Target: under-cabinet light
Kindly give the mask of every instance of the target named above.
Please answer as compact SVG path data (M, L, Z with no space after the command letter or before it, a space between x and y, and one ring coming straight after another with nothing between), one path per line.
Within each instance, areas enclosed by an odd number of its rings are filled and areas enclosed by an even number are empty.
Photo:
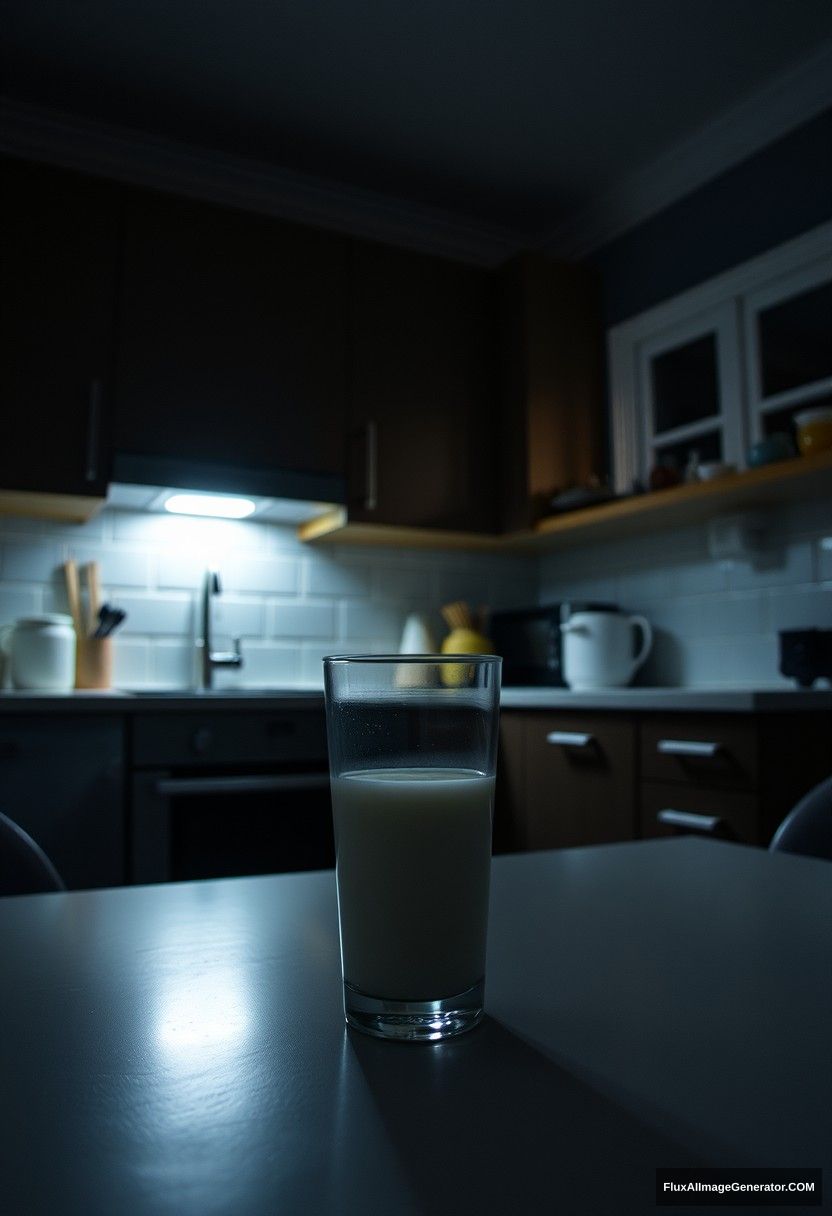
M176 493L167 498L164 503L165 510L177 514L196 515L236 519L242 519L252 514L256 509L255 502L247 498L225 495L215 495L196 493Z

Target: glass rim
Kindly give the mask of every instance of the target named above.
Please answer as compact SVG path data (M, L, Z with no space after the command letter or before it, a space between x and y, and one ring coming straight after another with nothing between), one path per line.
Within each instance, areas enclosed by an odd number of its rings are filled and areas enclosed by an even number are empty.
M336 655L324 656L323 660L324 664L343 664L356 663L379 664L414 664L429 665L451 663L455 664L480 665L502 663L502 656L489 654L361 654L345 655Z

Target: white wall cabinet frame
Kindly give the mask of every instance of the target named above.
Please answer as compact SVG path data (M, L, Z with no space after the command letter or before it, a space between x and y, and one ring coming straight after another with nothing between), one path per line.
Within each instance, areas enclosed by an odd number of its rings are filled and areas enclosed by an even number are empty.
M747 294L744 300L744 337L751 441L757 441L765 435L765 417L768 413L802 405L808 407L818 398L832 395L832 375L806 383L789 390L765 396L763 385L759 316L766 310L832 281L832 250L828 255L802 265L760 288ZM830 345L832 345L832 316L830 316Z
M678 324L639 344L638 361L641 431L640 467L646 470L653 466L665 450L678 443L689 442L694 446L696 439L715 434L719 436L721 459L737 463L745 447L741 405L742 395L742 360L740 356L740 330L736 303L732 300ZM658 356L683 348L697 339L712 336L715 344L717 409L684 424L669 428L660 429L655 402L653 365Z
M736 267L611 328L608 333L614 491L628 494L634 479L646 480L653 451L652 422L653 410L645 364L650 352L667 349L684 340L685 333L717 332L720 391L725 440L724 458L743 467L746 446L760 436L759 370L759 353L755 345L756 316L767 304L799 293L828 279L832 257L832 221ZM813 386L814 396L822 395L821 386ZM805 393L799 400L813 400Z

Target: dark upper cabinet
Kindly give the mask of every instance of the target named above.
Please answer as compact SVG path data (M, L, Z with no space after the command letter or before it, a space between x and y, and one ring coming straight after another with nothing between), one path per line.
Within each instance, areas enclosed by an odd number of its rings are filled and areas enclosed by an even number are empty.
M354 242L351 251L350 297L350 347L349 518L354 521L491 532L497 528L496 461L496 410L498 401L496 277L488 271L435 257L365 242Z
M0 489L97 496L104 492L107 479L108 410L111 387L111 353L116 284L119 211L119 187L88 177L16 161L2 163L2 240L0 350L0 396L3 408L3 441L0 445Z
M116 474L127 479L302 497L343 498L346 366L346 238L262 216L136 190L127 199L125 256L120 305L115 428Z
M598 274L585 265L559 262L539 254L526 253L513 259L500 269L501 335L504 350L500 434L502 525L507 530L524 529L551 512L550 501L558 491L600 483L607 472L603 446L603 332Z

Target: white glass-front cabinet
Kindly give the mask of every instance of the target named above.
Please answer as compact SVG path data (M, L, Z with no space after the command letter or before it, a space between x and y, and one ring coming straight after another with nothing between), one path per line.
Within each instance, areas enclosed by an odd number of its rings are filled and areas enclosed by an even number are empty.
M832 223L699 286L610 330L609 341L615 491L625 493L636 479L646 483L651 468L670 461L683 471L693 452L700 462L723 461L743 467L749 445L776 431L793 431L793 414L812 405L832 404Z
M795 412L815 406L832 405L832 258L831 254L748 294L745 300L745 345L747 360L748 392L752 439L757 440L776 431L789 430Z

